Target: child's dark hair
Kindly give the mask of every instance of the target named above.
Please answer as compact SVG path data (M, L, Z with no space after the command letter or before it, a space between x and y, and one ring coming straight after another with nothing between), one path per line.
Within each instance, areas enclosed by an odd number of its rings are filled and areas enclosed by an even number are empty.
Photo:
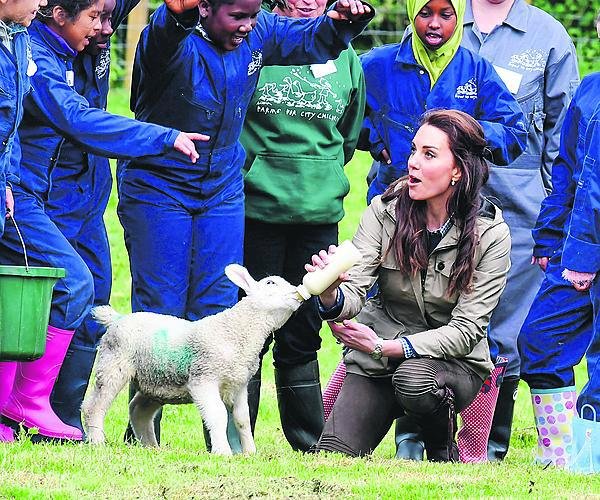
M39 8L37 19L46 24L52 17L52 12L54 7L59 6L64 10L70 20L74 20L83 11L98 2L98 0L48 0L47 5Z
M204 0L212 7L213 11L213 12L218 10L222 5L231 5L237 2L235 1L237 0ZM270 1L266 1L267 4L271 3ZM282 0L275 0L276 2Z

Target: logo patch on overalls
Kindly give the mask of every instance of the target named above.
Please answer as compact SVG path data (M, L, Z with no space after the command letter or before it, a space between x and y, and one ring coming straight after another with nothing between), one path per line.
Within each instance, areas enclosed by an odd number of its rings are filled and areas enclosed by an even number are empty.
M96 64L95 71L97 79L101 79L105 77L108 72L110 65L110 48L106 48L101 50L96 60Z
M539 49L529 49L519 54L513 54L510 59L509 63L509 67L515 68L528 71L544 71L545 69L546 53Z
M478 95L478 90L477 83L475 78L471 78L464 84L457 87L455 95L455 98L462 99L477 99Z
M259 71L262 66L262 64L263 56L261 51L252 51L252 59L248 66L248 70L247 75L250 76L256 72Z

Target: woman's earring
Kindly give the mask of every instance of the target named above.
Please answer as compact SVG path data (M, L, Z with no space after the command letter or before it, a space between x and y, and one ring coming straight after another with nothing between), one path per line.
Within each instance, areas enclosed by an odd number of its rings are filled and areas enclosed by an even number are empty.
M456 180L454 179L452 179L451 182L451 186L454 186L456 184Z

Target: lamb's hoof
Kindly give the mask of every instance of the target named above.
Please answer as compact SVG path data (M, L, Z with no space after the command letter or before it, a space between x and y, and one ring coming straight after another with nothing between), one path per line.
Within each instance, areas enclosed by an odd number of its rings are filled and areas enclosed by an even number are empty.
M244 449L243 450L243 454L247 455L251 455L256 454L256 448L254 444Z
M87 433L86 432L86 437L85 442L92 445L105 445L105 437L103 431L99 429L89 429Z
M216 455L225 456L232 456L233 454L231 449L229 446L217 447L213 446L211 453Z

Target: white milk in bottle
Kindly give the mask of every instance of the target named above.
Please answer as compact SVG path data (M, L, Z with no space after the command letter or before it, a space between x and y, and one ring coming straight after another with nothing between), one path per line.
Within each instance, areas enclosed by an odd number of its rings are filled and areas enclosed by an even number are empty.
M297 292L304 300L308 300L312 295L319 295L338 279L339 275L351 268L356 263L360 260L361 254L351 241L347 240L338 246L336 252L329 256L329 263L323 268L317 268L314 272L309 272L303 277L302 284L297 287Z

